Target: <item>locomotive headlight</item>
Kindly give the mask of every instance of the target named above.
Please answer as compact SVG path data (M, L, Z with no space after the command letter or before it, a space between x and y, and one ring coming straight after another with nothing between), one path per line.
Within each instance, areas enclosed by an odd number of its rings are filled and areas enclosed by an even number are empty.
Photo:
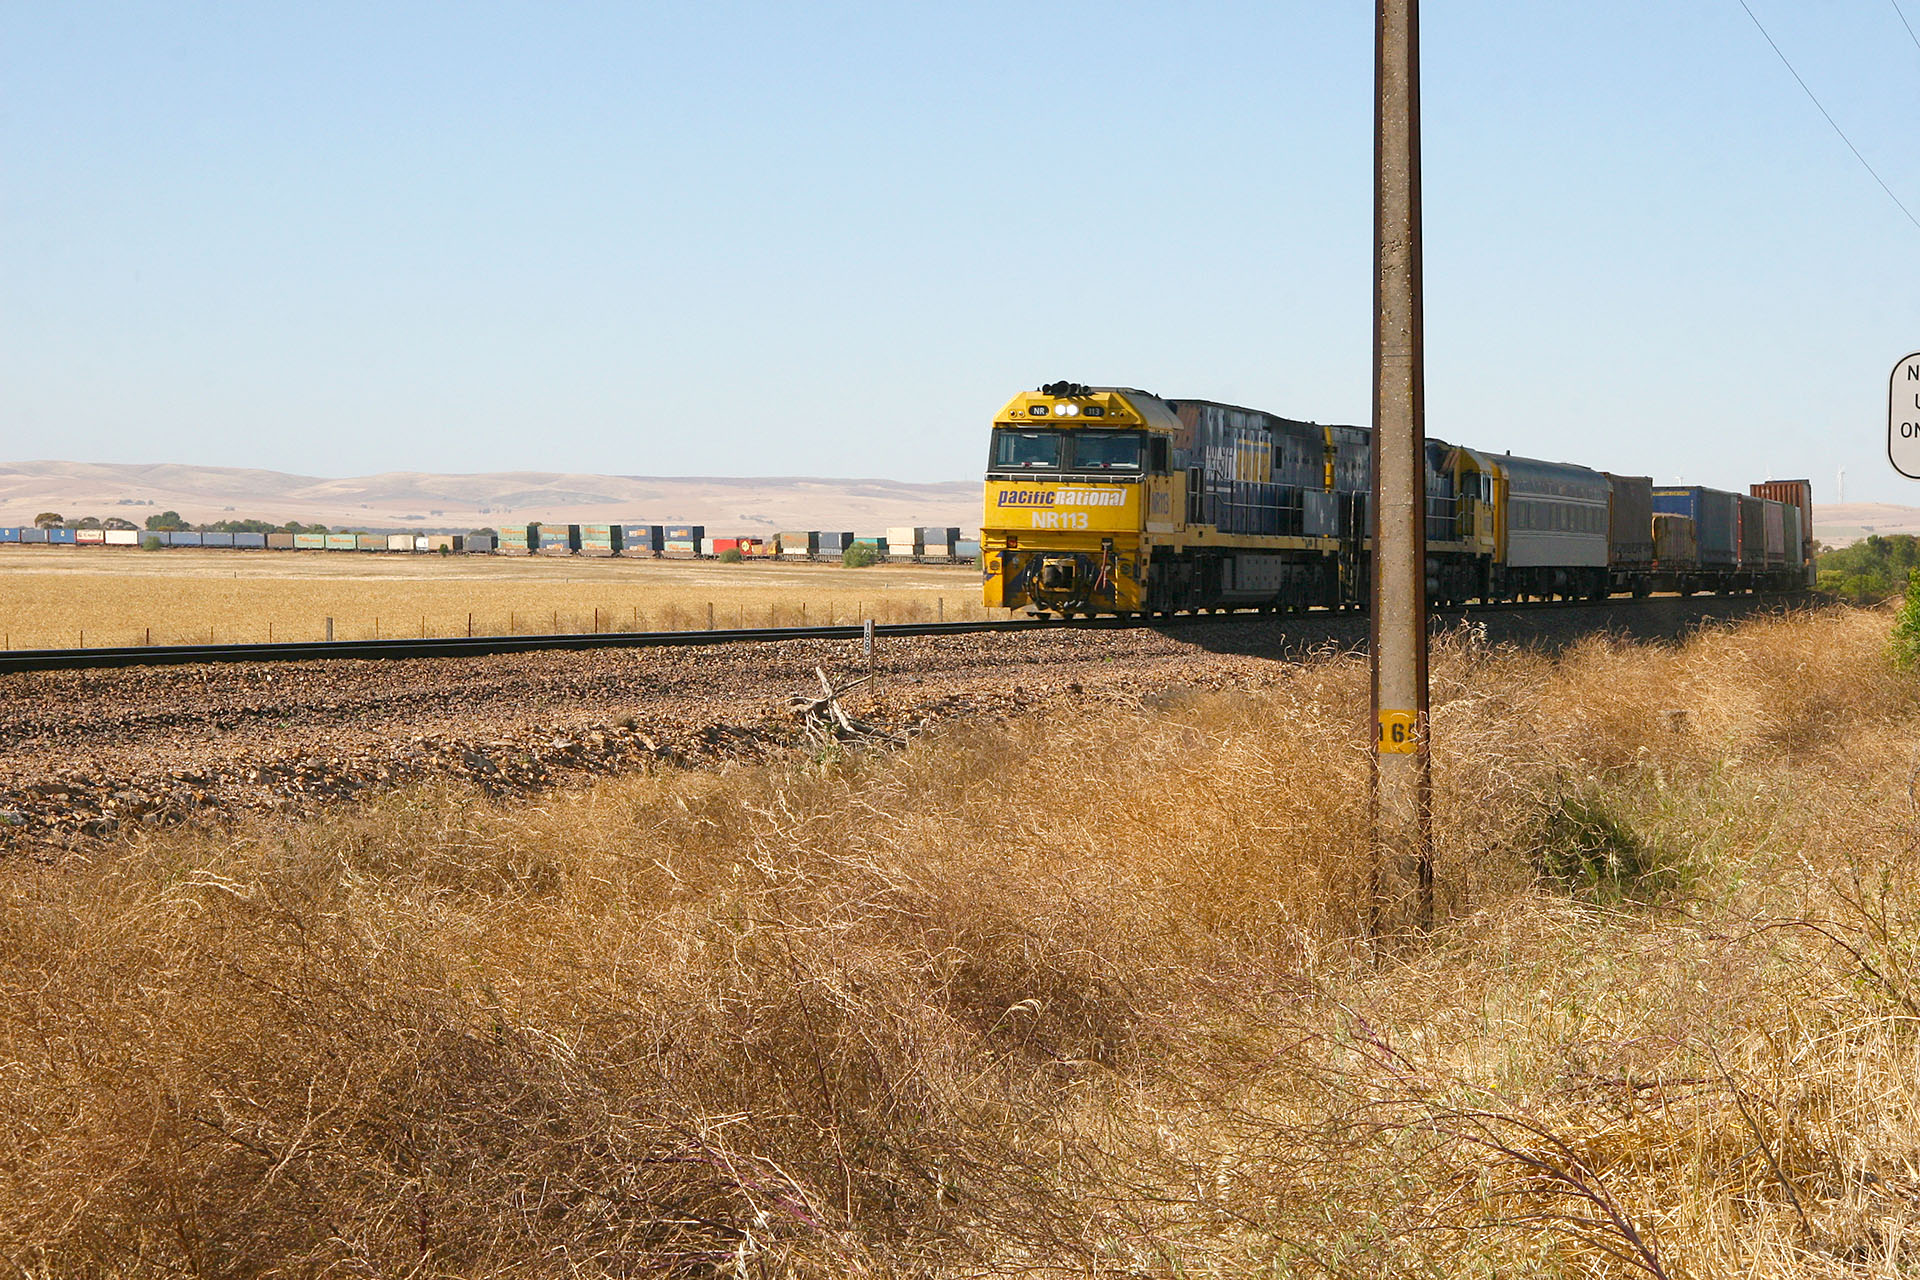
M1080 411L1079 406L1072 404L1064 404L1057 407L1057 413L1061 416L1078 416Z

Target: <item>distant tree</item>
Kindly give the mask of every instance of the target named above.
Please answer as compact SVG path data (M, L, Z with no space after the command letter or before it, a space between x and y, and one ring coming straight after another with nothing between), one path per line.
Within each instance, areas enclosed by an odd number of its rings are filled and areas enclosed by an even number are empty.
M851 545L844 550L842 556L843 567L852 568L865 568L879 563L881 559L880 553L875 547L864 545Z
M102 523L102 527L111 530L133 530L138 527L130 521L118 516L109 516Z
M1889 643L1890 655L1896 666L1904 670L1912 670L1920 660L1920 571L1909 570L1904 601L1897 615Z
M275 532L278 527L269 522L255 519L219 520L208 527L214 531L238 533L242 532L257 533Z
M1913 535L1873 535L1847 547L1822 554L1816 561L1818 589L1861 603L1877 601L1904 591L1911 571L1920 565L1920 539Z
M90 516L86 516L71 522L72 527L76 529L99 529L104 527L100 519Z
M143 539L141 546L144 550L153 551L161 549L164 545L162 541L159 537L150 534Z
M155 515L148 516L145 520L145 528L152 531L186 530L189 526L180 514L173 510L167 510Z
M64 517L60 513L52 512L44 512L34 516L34 525L41 528L50 528L64 525Z

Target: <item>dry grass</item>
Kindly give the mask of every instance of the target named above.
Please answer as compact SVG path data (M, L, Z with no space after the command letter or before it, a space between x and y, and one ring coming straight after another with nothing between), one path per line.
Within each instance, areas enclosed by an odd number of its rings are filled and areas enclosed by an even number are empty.
M887 565L852 571L833 565L575 558L395 556L351 553L26 548L0 549L0 580L7 606L0 620L0 649L319 639L333 617L336 639L513 634L702 628L843 622L870 616L882 622L983 617L977 573L971 566Z
M1 1251L30 1275L952 1275L1896 1276L1919 1265L1920 817L1909 789L1920 698L1884 664L1885 615L1837 611L1710 632L1674 649L1592 643L1555 660L1454 636L1435 658L1443 927L1425 942L1376 953L1365 941L1363 666L1327 655L1257 699L1164 694L1137 709L948 731L886 758L824 757L716 775L663 773L505 810L454 792L412 792L293 829L259 825L227 839L180 831L56 870L11 869L0 927Z

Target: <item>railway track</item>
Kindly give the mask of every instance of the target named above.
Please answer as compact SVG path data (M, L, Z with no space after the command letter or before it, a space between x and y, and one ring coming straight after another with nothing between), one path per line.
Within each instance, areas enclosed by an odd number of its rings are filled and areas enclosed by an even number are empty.
M19 650L0 652L0 674L29 672L213 663L303 662L346 659L389 660L628 648L682 647L803 640L827 641L864 639L865 624L800 627L361 640ZM1226 610L1172 617L1021 618L993 620L872 624L876 639L1067 629L1088 630L1128 630L1142 627L1243 622L1267 616L1256 610ZM1641 598L1618 596L1605 601L1503 602L1431 610L1436 617L1578 608L1632 608L1652 599L1678 599L1670 596ZM1335 611L1316 609L1293 617L1338 616Z

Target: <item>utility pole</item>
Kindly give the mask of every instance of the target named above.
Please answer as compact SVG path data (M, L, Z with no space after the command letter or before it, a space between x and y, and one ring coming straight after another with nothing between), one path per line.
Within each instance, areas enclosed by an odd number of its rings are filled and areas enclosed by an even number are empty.
M1417 0L1377 0L1375 172L1375 299L1372 485L1371 669L1375 732L1371 796L1374 854L1370 926L1376 938L1426 930L1432 923L1433 884L1427 664L1423 349Z

